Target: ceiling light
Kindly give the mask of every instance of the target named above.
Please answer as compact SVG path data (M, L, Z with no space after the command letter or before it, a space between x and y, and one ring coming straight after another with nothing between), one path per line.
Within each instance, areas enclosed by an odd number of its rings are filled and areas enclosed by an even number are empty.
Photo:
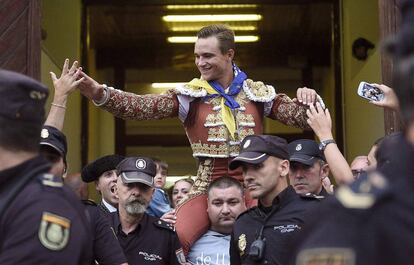
M172 82L168 83L152 83L151 86L152 88L159 89L171 89L177 87L177 86L187 84L184 82Z
M166 40L171 43L195 43L195 42L197 39L197 37L195 36L174 36L166 38L168 39ZM244 36L235 36L235 42L256 42L259 40L259 36L253 35L246 35Z
M198 31L204 26L172 26L170 29L171 31L176 32L190 32L188 31L194 32ZM257 30L257 26L251 25L248 25L244 26L229 26L232 30L237 31L252 31Z
M164 17L162 19L166 22L203 22L207 21L211 22L218 21L258 21L262 19L262 16L258 14L224 14L220 15L172 15L162 16Z
M189 9L233 9L240 8L238 9L247 8L255 8L258 6L255 4L203 4L201 5L168 5L167 4L166 9L170 10Z

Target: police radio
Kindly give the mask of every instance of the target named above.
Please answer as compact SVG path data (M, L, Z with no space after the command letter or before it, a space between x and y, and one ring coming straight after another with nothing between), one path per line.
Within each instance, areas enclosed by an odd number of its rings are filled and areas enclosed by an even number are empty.
M263 225L256 240L252 243L250 247L248 256L252 259L256 261L259 261L263 259L265 250L266 243L266 239L262 237L264 226L265 225Z

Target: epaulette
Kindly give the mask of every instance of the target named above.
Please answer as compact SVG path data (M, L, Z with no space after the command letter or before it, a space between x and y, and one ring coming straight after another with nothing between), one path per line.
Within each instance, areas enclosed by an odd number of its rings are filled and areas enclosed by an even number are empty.
M174 233L175 229L175 226L173 224L169 223L166 222L160 219L158 220L156 220L153 224L157 227L169 230L169 231L173 231Z
M44 175L40 175L40 180L43 186L45 186L59 188L63 187L63 180L61 177L55 176L52 174L42 174Z
M253 206L255 207L252 207L246 210L237 216L236 220L247 214L254 217L262 217L263 213L262 212L258 206Z
M263 82L259 81L256 82L250 79L246 79L243 85L243 89L246 95L251 101L258 102L269 102L273 100L276 96L276 94L275 90L272 86L268 85L265 85Z
M87 200L81 200L84 205L97 206L97 204L93 201L89 199L85 199Z
M184 84L185 85L180 85L178 86L174 89L177 94L179 94L189 96L196 98L203 97L207 95L207 91L204 88L200 87L195 87Z
M326 197L322 195L317 195L313 193L307 193L305 194L300 194L300 197L306 200L317 200L321 201L322 200Z
M370 173L361 175L356 181L349 186L343 186L338 189L335 195L339 202L346 208L365 209L372 207L379 199L387 195L389 191L387 180L383 176L377 172L372 172Z

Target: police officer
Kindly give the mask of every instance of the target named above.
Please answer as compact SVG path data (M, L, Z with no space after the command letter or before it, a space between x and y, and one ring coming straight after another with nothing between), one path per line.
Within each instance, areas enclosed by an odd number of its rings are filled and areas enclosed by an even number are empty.
M298 194L312 194L325 197L329 194L323 186L323 180L329 176L329 168L324 155L316 141L307 139L302 139L291 142L288 146L290 165L289 177L290 183Z
M242 142L240 154L230 164L230 169L241 167L243 171L244 183L253 198L258 199L258 206L250 209L239 216L234 226L231 242L230 251L231 264L286 264L288 258L287 253L294 239L302 229L307 215L319 201L314 196L298 195L292 186L288 185L287 176L289 172L289 160L288 145L285 139L276 136L264 135L247 136Z
M39 149L40 133L44 117L44 104L48 95L48 89L33 79L11 71L0 70L0 184L0 215L0 264L62 264L89 264L91 260L91 232L83 207L72 192L65 188L60 178L47 173L50 169L50 165L43 157L39 156Z
M113 221L113 225L119 241L122 247L130 265L145 264L185 264L185 258L177 237L175 232L173 226L145 213L154 191L154 178L156 174L156 165L151 159L144 157L130 157L125 159L118 165L117 170L119 174L117 182L117 193L119 197L119 209L118 213L112 213Z
M126 258L114 234L107 217L104 212L101 211L93 201L87 200L82 200L86 211L92 234L92 258L93 256L92 264L98 263L99 264L114 264L112 265L126 264ZM48 125L44 125L40 135L40 150L42 155L48 159L51 165L50 173L58 177L65 177L67 169L66 155L68 150L66 136L56 127ZM57 119L64 119L64 115L57 113L53 115L50 112L46 121L52 124L58 124ZM63 123L59 126L63 128Z
M335 196L327 200L327 205L318 209L319 215L324 215L324 219L314 220L310 223L309 230L304 233L293 264L374 264L378 265L393 264L413 264L412 253L414 246L414 205L414 180L413 176L414 168L414 73L414 0L405 0L400 3L402 14L402 25L393 47L395 58L395 93L398 99L401 115L407 127L404 134L388 137L380 144L377 155L386 159L378 159L377 172L372 172L360 176L350 187L345 186L338 189ZM391 106L393 93L386 93L383 102L384 106Z
M40 149L40 153L47 159L52 163L52 167L49 172L56 176L60 176L65 177L67 170L67 163L66 159L67 149L67 142L66 137L61 131L56 128L52 126L44 125L41 131Z
M96 189L101 195L101 201L98 206L104 213L109 215L109 213L117 211L118 202L118 198L115 194L115 190L117 178L116 166L125 158L123 156L115 155L107 155L97 159L89 164L83 168L81 175L83 181L88 183L94 181Z

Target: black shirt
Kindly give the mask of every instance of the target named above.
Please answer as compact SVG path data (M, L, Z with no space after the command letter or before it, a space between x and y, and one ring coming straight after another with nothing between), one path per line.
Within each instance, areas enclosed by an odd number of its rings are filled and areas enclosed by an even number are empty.
M339 187L335 195L325 201L318 210L318 216L324 216L324 218L316 219L310 222L307 230L301 235L302 239L292 264L330 264L374 264L378 265L395 264L412 264L412 253L414 249L414 162L414 147L402 137L398 143L388 150L391 158L384 176L377 172L363 175L350 186Z
M63 185L62 180L47 173L50 167L47 161L41 157L36 157L17 166L0 172L0 186L7 185L8 181L29 174L33 175L31 179L15 197L5 212L1 213L0 226L0 264L74 264L90 264L92 255L91 251L92 241L90 227L83 206L74 193Z
M111 213L113 227L114 227L119 242L127 258L129 265L148 264L184 264L185 260L178 238L172 226L154 217L144 214L136 229L128 234L123 233L118 213Z
M92 202L88 201L84 201L85 206L89 214L92 228L93 240L93 249L94 259L101 265L111 264L112 265L117 265L128 262L119 243L116 237L114 229L110 225L108 218L98 207L97 205Z
M304 223L308 213L318 204L318 200L314 196L299 195L297 194L291 185L281 192L274 200L271 208L257 207L252 208L239 216L234 226L232 236L230 250L231 265L242 264L286 264L288 259L287 254L295 237L303 228ZM265 241L264 256L261 260L257 261L252 258L249 253L252 243L259 238L260 231L263 227L262 237Z

